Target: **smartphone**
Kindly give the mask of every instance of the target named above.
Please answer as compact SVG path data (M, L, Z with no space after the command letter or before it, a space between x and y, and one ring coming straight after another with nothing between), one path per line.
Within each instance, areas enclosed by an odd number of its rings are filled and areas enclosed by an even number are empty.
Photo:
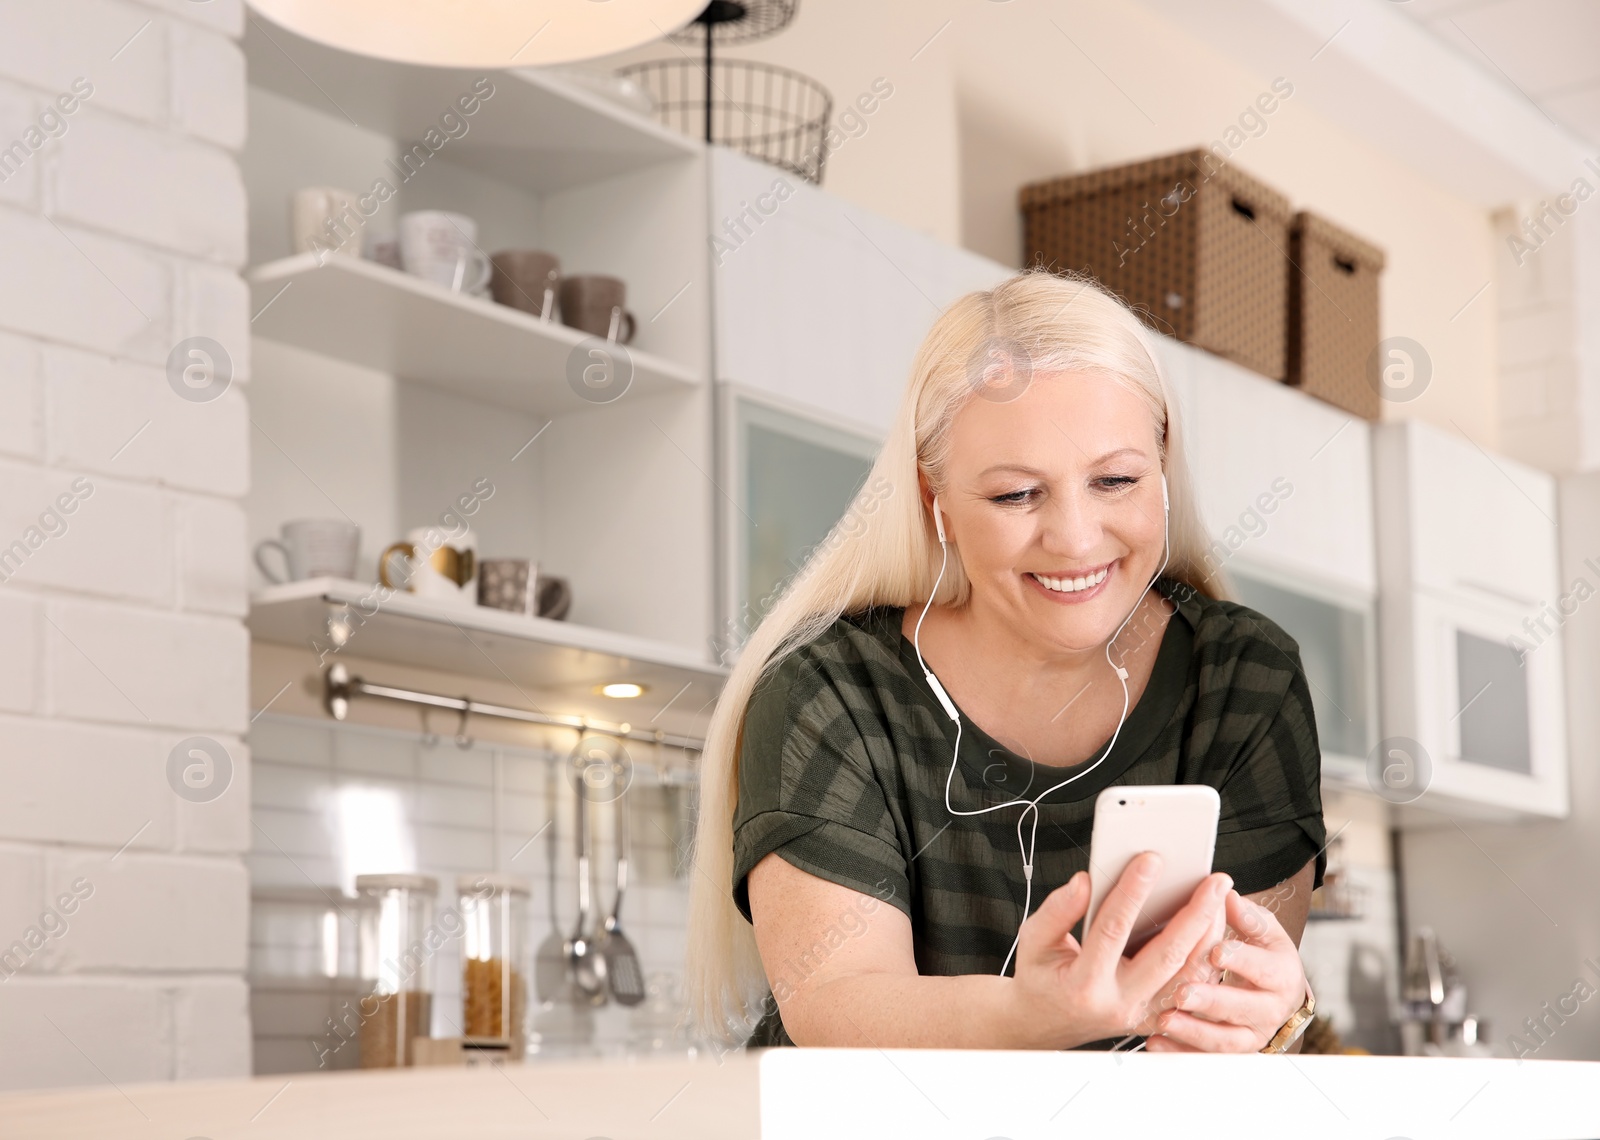
M1207 784L1116 786L1102 790L1096 800L1090 852L1091 895L1084 923L1085 933L1130 862L1142 852L1153 851L1163 857L1162 871L1144 905L1127 942L1124 954L1132 955L1172 919L1212 869L1220 807L1219 793Z

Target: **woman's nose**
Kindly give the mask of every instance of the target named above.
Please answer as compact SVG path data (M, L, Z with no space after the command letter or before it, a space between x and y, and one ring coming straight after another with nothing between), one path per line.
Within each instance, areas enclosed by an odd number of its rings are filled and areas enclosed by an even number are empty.
M1079 494L1056 495L1051 509L1043 513L1043 529L1040 537L1042 547L1051 554L1065 558L1081 560L1092 554L1101 543L1103 528L1098 512L1086 496Z

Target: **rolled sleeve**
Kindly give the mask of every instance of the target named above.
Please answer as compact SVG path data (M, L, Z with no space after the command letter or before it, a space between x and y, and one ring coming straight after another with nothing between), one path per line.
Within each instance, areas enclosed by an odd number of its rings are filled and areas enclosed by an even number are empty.
M807 873L897 906L910 915L908 868L888 802L873 771L868 748L838 692L825 673L806 659L803 649L790 656L756 688L747 707L739 761L739 797L734 816L734 863L732 893L739 910L750 920L748 874L761 859L772 852Z
M815 876L890 903L910 916L909 885L901 852L880 838L827 819L771 810L749 820L735 833L734 901L747 920L751 918L748 894L748 874L765 855L775 853L788 863Z
M1295 665L1274 714L1257 722L1263 726L1246 741L1219 790L1222 803L1214 866L1231 874L1241 895L1267 890L1287 880L1314 859L1314 887L1322 884L1326 863L1326 835L1320 795L1321 759L1310 693L1294 641L1279 633L1280 643L1262 643L1261 654L1287 654ZM1241 659L1241 674L1251 669L1248 659Z

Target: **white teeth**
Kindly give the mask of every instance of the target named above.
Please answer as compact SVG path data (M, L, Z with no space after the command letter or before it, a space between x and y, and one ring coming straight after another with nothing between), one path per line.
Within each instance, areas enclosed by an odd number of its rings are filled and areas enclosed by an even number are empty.
M1089 576L1080 576L1072 578L1052 578L1036 574L1031 575L1047 588L1059 592L1077 592L1097 585L1105 579L1109 569L1108 566Z

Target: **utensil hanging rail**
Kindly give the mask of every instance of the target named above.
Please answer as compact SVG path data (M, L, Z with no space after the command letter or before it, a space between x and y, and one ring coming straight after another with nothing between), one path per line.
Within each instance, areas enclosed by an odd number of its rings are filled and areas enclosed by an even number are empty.
M350 701L355 697L373 698L456 712L465 718L484 716L555 728L565 728L628 740L651 743L698 753L704 751L705 739L649 729L636 728L627 723L612 723L585 717L554 715L537 711L476 701L468 697L456 697L369 682L358 676L353 676L343 664L333 664L324 673L324 695L326 710L337 720L343 721L347 715Z

